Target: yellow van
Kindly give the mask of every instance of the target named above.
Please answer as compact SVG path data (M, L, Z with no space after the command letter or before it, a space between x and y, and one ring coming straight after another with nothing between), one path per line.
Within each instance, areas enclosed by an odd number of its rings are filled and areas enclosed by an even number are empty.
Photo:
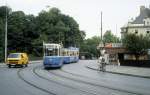
M19 65L23 67L23 66L27 67L29 62L28 57L26 53L10 53L7 58L7 64L10 69L12 65L13 66Z

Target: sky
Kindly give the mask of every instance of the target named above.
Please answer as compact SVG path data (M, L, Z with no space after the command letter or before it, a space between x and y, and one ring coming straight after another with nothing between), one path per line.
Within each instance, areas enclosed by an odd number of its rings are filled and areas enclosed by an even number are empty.
M9 6L14 11L22 11L27 14L32 14L36 16L37 16L40 11L44 10L48 10L53 7L54 7L58 8L61 12L62 13L68 15L72 17L76 20L79 25L80 30L82 30L86 32L86 38L90 38L94 36L100 36L101 30L100 32L101 24L101 12L103 13L102 17L103 35L107 30L111 30L113 34L119 37L120 37L121 27L125 25L127 22L133 18L134 19L139 15L140 11L140 6L144 5L144 6L149 8L150 6L150 0L0 0L0 6L5 5L7 1L7 6Z

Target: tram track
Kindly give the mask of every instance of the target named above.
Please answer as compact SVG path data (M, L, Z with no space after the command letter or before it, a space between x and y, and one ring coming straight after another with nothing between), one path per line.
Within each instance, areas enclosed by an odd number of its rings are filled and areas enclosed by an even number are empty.
M37 76L50 82L53 82L59 85L60 85L70 88L75 89L82 92L92 95L100 95L96 93L92 93L88 91L84 90L71 86L58 82L57 81L51 80L48 78L44 77L37 72L37 71L35 70L41 66L38 67L38 66L34 68L33 71Z
M25 70L23 69L25 68L22 68L18 70L17 73L18 77L26 83L35 88L47 93L51 95L58 95L54 93L49 91L50 90L47 90L36 85L32 83L27 80L21 75L21 71Z
M78 83L80 83L93 86L98 87L100 87L116 91L127 93L134 95L142 95L144 94L140 94L136 92L126 91L127 90L118 89L106 86L99 84L98 84L91 82L79 79L78 78L79 77L81 77L85 79L85 78L89 78L86 76L84 76L76 74L69 72L59 69L59 71L63 72L64 73L70 74L71 75L77 77L77 78L75 78L67 77L61 74L56 73L58 72L45 71L55 76L65 79L77 82ZM38 71L39 68L40 70L42 66L41 65L39 66L40 65L36 66L32 68L32 72L38 77L49 82L52 82L59 85L64 86L68 88L69 88L79 91L92 95L100 95L100 93L94 93L96 92L89 90L91 91L82 89L72 86L59 82L55 80L53 80L44 76L41 75ZM27 80L22 76L21 71L22 73L25 68L21 68L23 69L19 69L17 73L18 77L26 83L33 87L34 87L38 89L51 95L58 95L48 90L38 86L35 84ZM92 79L91 77L90 79Z
M76 78L72 78L64 76L60 74L54 72L50 72L50 73L63 78L74 81L81 83L87 84L92 86L101 87L108 89L109 89L121 92L128 93L134 95L144 95L141 93L139 93L125 90L121 89L114 88L107 86L99 84L94 83L87 81ZM73 76L81 77L87 79L88 78L89 80L89 77L76 74L65 71L60 69L60 71L64 72L65 73L69 74ZM90 79L92 79L91 77ZM94 78L93 80L95 80Z

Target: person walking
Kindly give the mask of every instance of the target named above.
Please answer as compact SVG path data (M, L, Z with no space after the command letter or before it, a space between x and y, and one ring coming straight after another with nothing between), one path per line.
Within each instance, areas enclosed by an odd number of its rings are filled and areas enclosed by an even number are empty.
M101 55L98 60L99 66L99 70L105 72L106 70L106 64L107 60L106 62L107 58L106 59L107 55L105 58L105 50L102 50L101 53Z

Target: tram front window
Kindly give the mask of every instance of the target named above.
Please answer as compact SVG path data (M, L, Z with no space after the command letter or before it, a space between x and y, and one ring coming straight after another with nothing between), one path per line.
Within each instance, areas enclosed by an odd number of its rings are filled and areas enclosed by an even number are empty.
M58 49L47 49L46 54L46 56L57 56L58 54Z

